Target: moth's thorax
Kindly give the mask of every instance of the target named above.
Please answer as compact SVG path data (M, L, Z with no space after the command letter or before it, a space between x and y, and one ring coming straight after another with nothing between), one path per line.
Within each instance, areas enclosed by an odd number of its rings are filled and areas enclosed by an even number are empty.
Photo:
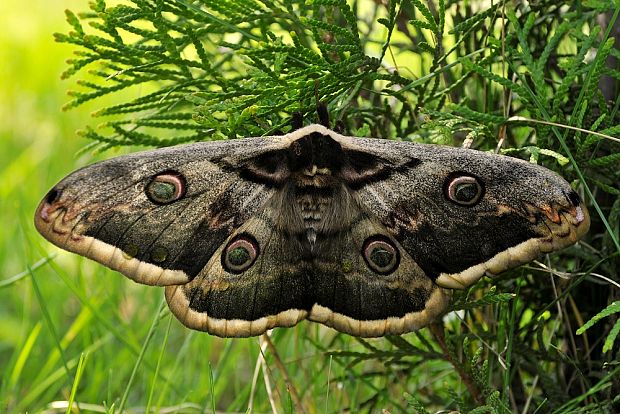
M315 188L326 188L333 187L337 184L335 178L332 173L332 170L326 167L318 167L315 163L310 166L296 171L292 175L293 182L295 183L295 187L304 189L308 187Z

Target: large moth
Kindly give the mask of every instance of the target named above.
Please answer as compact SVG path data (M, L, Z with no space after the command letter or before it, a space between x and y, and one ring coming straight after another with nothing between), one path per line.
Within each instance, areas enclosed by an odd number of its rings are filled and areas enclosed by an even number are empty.
M59 182L40 203L35 216L36 227L46 239L62 248L95 260L142 284L165 286L165 296L172 312L185 326L225 337L258 335L274 327L292 326L307 318L349 334L366 337L405 333L426 325L446 310L452 289L467 288L485 274L494 275L576 242L589 229L589 216L581 200L565 180L547 169L513 158L465 149L387 140L343 136L320 125L310 125L285 135L192 144L137 153L107 160L78 170Z

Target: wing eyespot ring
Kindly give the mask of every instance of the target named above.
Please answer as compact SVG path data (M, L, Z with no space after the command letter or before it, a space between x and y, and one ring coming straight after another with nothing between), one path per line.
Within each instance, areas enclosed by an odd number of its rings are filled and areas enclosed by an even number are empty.
M256 260L260 252L257 241L251 236L247 234L242 234L232 239L225 248L222 255L222 266L228 273L238 274L244 272L252 266Z
M476 205L484 195L485 189L483 182L478 178L470 174L462 172L456 172L449 175L444 184L444 196L450 201L458 205L468 207Z
M368 267L374 272L381 275L386 275L392 273L398 268L400 261L400 255L399 250L395 244L389 238L382 235L376 235L368 238L364 241L362 249L362 255Z
M184 176L175 171L166 171L152 177L151 179L145 187L145 193L148 199L155 204L160 205L169 204L183 198L186 192L186 182Z

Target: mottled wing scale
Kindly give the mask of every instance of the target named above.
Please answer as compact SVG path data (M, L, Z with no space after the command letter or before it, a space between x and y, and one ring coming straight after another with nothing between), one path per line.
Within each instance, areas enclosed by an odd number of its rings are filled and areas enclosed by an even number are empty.
M257 335L272 327L293 326L305 317L344 332L359 336L378 336L411 331L427 324L444 310L449 299L448 292L433 283L406 252L401 253L399 269L388 276L375 274L368 267L361 254L363 241L378 234L390 237L383 226L371 218L358 206L349 206L347 218L332 234L326 235L316 248L321 259L310 264L302 260L304 252L283 233L278 230L282 212L275 205L277 201L273 200L258 215L249 219L229 239L234 239L237 234L253 234L261 247L261 253L255 264L248 270L238 275L230 275L221 265L224 245L217 251L198 277L183 286L170 286L166 288L166 297L173 313L189 327L221 336L244 336Z
M151 151L114 158L82 169L72 174L58 184L39 207L35 225L51 241L68 250L90 257L138 282L153 285L164 285L184 283L194 278L229 235L267 201L274 190L253 182L241 180L229 171L225 161L229 157L235 158L240 154L250 157L257 152L263 152L282 143L272 140L261 140L252 143L245 140L213 143L209 145L195 144ZM145 194L145 187L153 177L172 170L182 174L187 184L184 196L174 203L159 205L150 201Z
M461 289L469 286L485 275L494 275L532 260L541 254L561 249L576 242L589 228L588 214L579 197L562 178L550 171L522 160L465 149L371 139L359 139L355 144L391 165L412 165L408 168L392 168L389 179L368 183L356 193L361 202L401 244L427 276L443 287ZM483 186L484 195L476 205L464 207L446 201L446 182L457 175L475 177ZM411 164L415 159L421 160L417 165Z
M184 285L166 287L166 298L172 311L183 323L191 328L206 331L221 336L247 336L258 335L275 326L291 326L306 317L309 305L305 303L309 297L306 268L299 266L300 258L292 253L290 245L282 235L273 231L275 210L265 208L244 223L230 236L229 240L243 234L252 234L260 247L260 254L250 269L239 274L232 274L224 269L221 258L228 243L222 244L196 278Z
M308 318L324 324L343 332L358 336L378 336L408 332L426 325L442 313L449 302L449 292L440 288L430 279L424 273L410 256L377 220L360 209L348 230L340 232L327 243L324 250L334 252L325 256L315 264L315 281L313 289L315 303ZM364 240L382 237L391 241L399 250L399 264L396 270L388 274L377 274L371 270L362 255Z
M270 328L293 325L306 318L359 337L405 333L423 326L443 313L449 301L449 288L466 288L485 274L495 274L533 259L537 255L572 244L587 231L589 220L584 206L565 181L549 171L518 160L466 150L383 140L344 137L317 124L283 136L196 144L146 152L112 159L77 171L59 183L39 206L35 219L38 230L54 244L91 258L141 283L166 286L166 298L174 315L188 327L227 337L258 335Z

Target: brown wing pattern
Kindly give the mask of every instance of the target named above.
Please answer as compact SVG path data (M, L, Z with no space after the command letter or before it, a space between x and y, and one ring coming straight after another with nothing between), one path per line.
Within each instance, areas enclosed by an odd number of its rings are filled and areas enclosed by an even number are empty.
M495 274L533 259L537 255L572 244L587 231L589 221L585 206L564 180L548 170L518 160L475 151L384 140L347 138L316 124L283 136L194 144L122 156L78 170L57 184L40 204L34 220L38 230L53 244L93 259L141 283L166 286L166 298L173 313L187 326L222 336L251 336L275 327L293 325L306 318L354 335L375 336L408 332L425 325L443 313L449 301L449 288L465 288L486 273Z

